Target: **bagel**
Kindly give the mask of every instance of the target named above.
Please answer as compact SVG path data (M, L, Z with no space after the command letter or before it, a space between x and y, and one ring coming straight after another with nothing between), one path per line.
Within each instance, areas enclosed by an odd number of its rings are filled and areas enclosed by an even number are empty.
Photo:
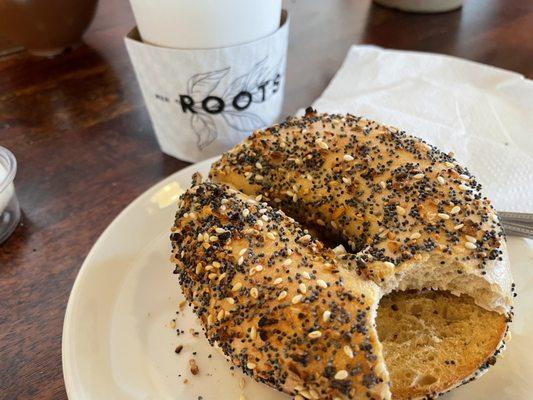
M394 399L433 397L475 377L485 370L501 351L512 314L513 285L507 257L504 235L496 214L474 177L451 156L400 130L355 116L318 114L309 108L305 116L256 132L213 164L209 183L196 182L182 198L172 234L173 258L182 288L203 322L209 342L217 343L231 360L257 379L300 398L390 398L390 385ZM409 342L409 351L402 350L392 332L400 325L408 327L405 333L417 338L416 318L406 318L414 297L419 297L418 316L448 337L431 346ZM246 336L258 330L259 321L274 311L277 316L270 329L277 334L256 340ZM393 295L395 308L402 311L393 317L384 311L376 332L376 310L383 295L385 305ZM281 291L300 300L296 303L278 305L279 289L273 284L281 279L286 284ZM236 279L243 280L230 305L223 303ZM323 244L343 243L351 252L334 251ZM263 268L247 276L244 266L252 269L257 263ZM323 306L329 302L344 311L339 314ZM236 254L246 246L246 265ZM342 356L344 346L351 348L353 359ZM301 286L314 285L312 292L298 293ZM326 322L319 318L326 310L331 312ZM223 245L213 229L224 233ZM421 302L431 288L431 301ZM463 348L452 345L459 342L472 344ZM450 318L461 314L460 325ZM323 288L316 285L318 281L331 283ZM304 273L317 282L305 282ZM440 360L447 367L433 368ZM259 284L261 297L253 297ZM321 337L307 336L318 330ZM419 363L408 361L414 354ZM253 369L246 368L251 356ZM283 257L293 260L287 266ZM486 322L492 329L482 329ZM245 218L239 217L247 209Z

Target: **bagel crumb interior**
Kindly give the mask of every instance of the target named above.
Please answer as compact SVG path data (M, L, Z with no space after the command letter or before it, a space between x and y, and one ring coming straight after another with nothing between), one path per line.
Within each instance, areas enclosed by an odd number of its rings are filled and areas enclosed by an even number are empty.
M487 362L493 362L491 355L505 334L506 328L505 316L484 309L476 305L471 297L465 295L457 296L445 291L398 291L385 296L381 299L376 318L378 335L383 347L383 353L392 384L393 399L410 399L451 388L455 382L467 379Z

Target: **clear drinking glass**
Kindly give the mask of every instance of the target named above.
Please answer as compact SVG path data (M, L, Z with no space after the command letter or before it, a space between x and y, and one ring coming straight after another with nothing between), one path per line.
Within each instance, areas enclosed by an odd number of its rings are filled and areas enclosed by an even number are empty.
M18 201L17 199L13 182L16 174L17 166L16 160L13 154L4 147L0 146L0 244L6 240L14 231L20 220L21 215Z

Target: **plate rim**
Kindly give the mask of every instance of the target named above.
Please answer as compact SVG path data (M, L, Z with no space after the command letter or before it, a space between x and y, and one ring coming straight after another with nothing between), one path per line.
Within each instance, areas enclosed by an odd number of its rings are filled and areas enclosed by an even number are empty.
M74 304L79 295L80 287L82 282L90 267L92 261L101 245L111 231L115 229L127 215L141 203L154 194L158 189L176 178L177 175L191 175L203 165L210 165L221 156L215 156L188 166L173 173L157 182L148 188L134 199L119 212L100 234L93 244L83 261L77 273L71 288L63 320L61 340L61 363L63 379L68 400L75 400L79 398L80 378L76 379L76 373L70 351L70 345L73 339L73 333L71 322L73 315Z

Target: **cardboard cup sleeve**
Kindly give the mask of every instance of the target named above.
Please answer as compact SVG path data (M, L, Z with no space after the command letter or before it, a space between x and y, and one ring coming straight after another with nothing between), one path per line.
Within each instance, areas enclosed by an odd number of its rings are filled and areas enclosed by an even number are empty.
M288 12L283 10L279 29L270 35L255 41L228 47L209 49L174 49L143 43L135 27L124 40L149 113L158 142L163 152L177 158L191 162L197 162L222 153L241 141L255 130L271 125L277 121L280 115L283 101L289 26Z

